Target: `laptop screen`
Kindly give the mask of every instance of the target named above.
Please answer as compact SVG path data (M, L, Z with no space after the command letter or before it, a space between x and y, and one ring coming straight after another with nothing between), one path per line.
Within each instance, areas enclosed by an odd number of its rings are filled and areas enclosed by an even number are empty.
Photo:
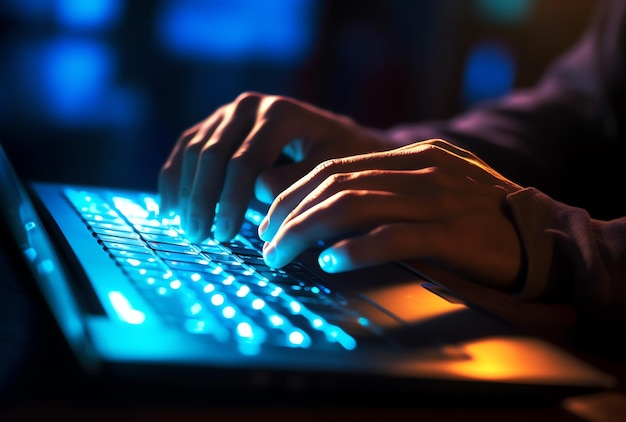
M54 248L50 237L43 225L24 187L10 163L0 144L0 211L2 219L3 231L3 236L7 236L7 241L15 245L21 254L33 280L46 298L63 332L71 347L77 350L83 350L85 346L84 335L84 327L75 298L68 283L69 278Z

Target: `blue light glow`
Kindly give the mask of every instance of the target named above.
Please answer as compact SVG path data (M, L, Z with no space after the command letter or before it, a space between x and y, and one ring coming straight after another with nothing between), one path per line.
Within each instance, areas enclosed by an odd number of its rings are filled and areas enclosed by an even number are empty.
M128 264L134 267L136 267L140 266L142 262L140 260L133 258L127 258L126 261Z
M235 308L231 306L225 306L222 311L223 316L228 319L234 318L237 312Z
M146 105L139 91L115 86L116 61L113 46L102 42L97 38L75 37L64 36L43 41L24 42L11 47L9 62L21 96L20 111L41 120L47 119L55 125L75 127L118 127L127 128L142 120Z
M244 285L243 285L237 290L236 295L241 298L245 297L250 291L250 289L248 286Z
M50 5L50 0L5 0L3 7L7 10L20 15L28 19L44 17L49 13L51 4Z
M42 83L43 94L48 104L48 111L57 119L61 121L70 121L84 119L99 111L96 107L110 82L113 65L113 57L111 51L103 45L95 42L73 39L59 39L48 44L44 50L42 66L39 70Z
M105 29L110 27L118 21L120 15L121 3L119 0L55 0L54 3L56 16L59 22L66 27L86 29Z
M194 303L190 308L190 310L191 314L195 315L199 313L203 308L201 304L199 303Z
M251 304L251 307L256 310L260 310L264 308L265 307L265 303L262 299L258 298L257 298L253 300Z
M331 272L335 270L337 266L338 262L337 258L331 249L323 251L320 255L318 259L318 263L320 266L320 268L327 272Z
M297 314L301 312L302 311L302 307L300 303L296 301L291 301L290 303L289 301L289 306L294 314Z
M463 98L466 104L469 105L482 101L500 97L510 92L513 88L515 76L515 66L513 57L507 48L500 44L489 42L483 42L472 49L466 64L463 81Z
M258 212L251 209L248 209L245 214L245 218L251 222L256 225L259 225L263 218L262 214Z
M289 334L288 338L290 343L294 345L302 345L304 341L305 337L301 331L293 331Z
M224 296L221 294L218 293L211 296L211 303L216 306L221 306L223 303L224 305L225 300Z
M246 322L242 322L237 325L237 334L241 337L245 338L252 339L254 334L252 328L250 324Z
M269 317L269 319L270 323L276 327L282 326L285 322L285 321L281 316L274 314Z
M313 1L255 0L240 0L205 2L190 0L178 0L165 3L157 18L157 26L161 40L166 48L177 54L198 59L214 59L240 61L249 58L276 61L294 61L303 57L309 49L312 39L312 23L311 16Z
M145 320L145 314L137 309L134 309L128 300L121 292L117 291L111 291L108 295L110 301L115 311L120 319L125 322L132 324L142 324Z

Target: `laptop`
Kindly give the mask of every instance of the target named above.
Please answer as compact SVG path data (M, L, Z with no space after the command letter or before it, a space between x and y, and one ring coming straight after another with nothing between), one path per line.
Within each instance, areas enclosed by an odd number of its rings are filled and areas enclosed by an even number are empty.
M284 269L272 269L264 265L255 229L266 209L252 201L241 231L232 242L192 244L186 240L176 218L162 219L158 214L158 199L155 193L108 187L19 180L4 151L0 149L1 213L5 246L16 252L22 280L36 288L73 360L92 385L124 386L134 391L193 391L207 397L209 393L272 394L274 398L291 393L306 396L389 392L419 397L487 399L553 399L614 388L615 377L592 366L553 343L521 331L462 299L436 280L431 280L402 261L330 276L319 269L316 250L308 250Z

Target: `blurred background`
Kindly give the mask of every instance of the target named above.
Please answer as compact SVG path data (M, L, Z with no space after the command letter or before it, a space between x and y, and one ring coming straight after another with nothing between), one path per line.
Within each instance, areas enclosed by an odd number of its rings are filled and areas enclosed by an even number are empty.
M385 128L397 123L444 118L485 99L497 97L513 89L533 85L547 64L579 36L595 4L591 0L196 0L3 0L0 4L0 141L11 157L19 173L28 178L155 189L157 173L179 134L246 90L291 96L346 115L367 126Z

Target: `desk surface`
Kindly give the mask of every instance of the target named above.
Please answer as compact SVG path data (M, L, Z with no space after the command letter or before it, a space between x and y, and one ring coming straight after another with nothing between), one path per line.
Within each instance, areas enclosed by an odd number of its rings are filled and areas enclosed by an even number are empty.
M0 368L1 386L5 398L0 420L171 420L221 418L228 420L317 421L326 418L333 420L363 420L386 419L390 420L487 421L576 421L603 422L626 421L626 362L586 351L574 350L575 354L592 364L617 376L619 383L615 391L569 398L561 402L536 405L524 403L453 403L444 399L433 402L425 402L409 397L395 400L373 397L356 397L346 401L336 400L332 397L304 400L278 397L270 402L256 402L244 404L245 399L214 400L200 396L188 401L159 401L137 403L129 400L117 400L115 394L92 397L88 386L77 385L68 386L76 376L71 361L54 356L55 366L51 369L42 369L48 364L52 354L59 346L52 336L41 335L36 308L31 302L29 294L21 286L5 284L10 276L7 268L0 274L2 281L0 296L0 344L4 366ZM539 336L563 345L573 316L568 310L549 305L519 304L507 296L488 289L481 289L440 270L413 263L421 272L445 285L468 300ZM28 356L27 350L39 350L37 357ZM33 339L34 332L40 333Z

